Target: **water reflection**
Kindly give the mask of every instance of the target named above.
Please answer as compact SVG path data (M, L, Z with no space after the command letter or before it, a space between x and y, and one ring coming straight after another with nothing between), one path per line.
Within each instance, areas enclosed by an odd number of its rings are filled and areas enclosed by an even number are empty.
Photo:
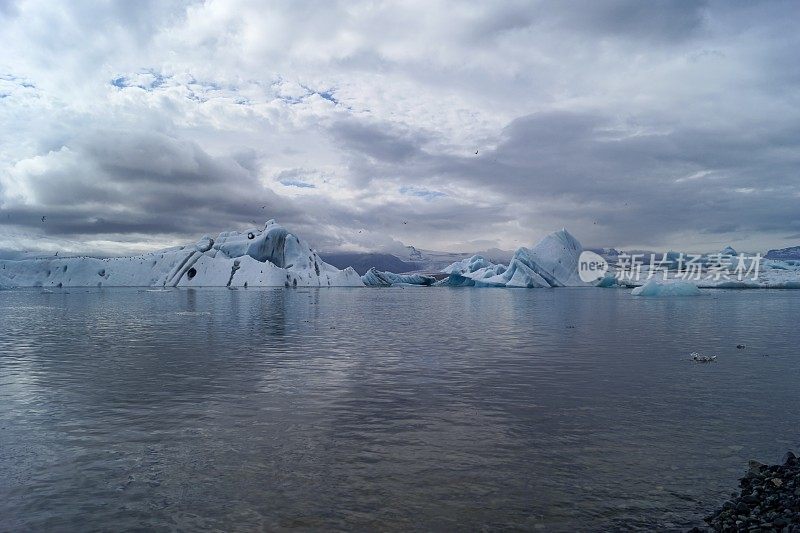
M0 292L0 490L0 525L5 529L85 529L90 516L90 527L119 529L147 527L244 529L300 527L315 529L434 529L493 528L602 529L632 526L646 529L690 526L731 490L748 457L774 460L797 443L798 401L795 384L800 376L793 319L800 310L800 295L792 291L715 292L694 299L643 300L615 290L409 290L188 290L155 292L133 289ZM691 350L719 354L718 364L693 366L686 358Z

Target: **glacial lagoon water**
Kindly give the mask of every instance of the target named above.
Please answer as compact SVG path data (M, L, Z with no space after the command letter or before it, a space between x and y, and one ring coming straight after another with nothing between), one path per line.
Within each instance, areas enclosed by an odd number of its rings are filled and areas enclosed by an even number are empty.
M389 289L207 290L81 289L0 291L0 529L5 530L376 530L541 529L545 530L684 529L695 525L733 491L750 457L773 463L800 444L800 291L709 291L698 297L645 300L616 289L502 290L393 288ZM690 352L719 355L715 363L699 364L688 361Z

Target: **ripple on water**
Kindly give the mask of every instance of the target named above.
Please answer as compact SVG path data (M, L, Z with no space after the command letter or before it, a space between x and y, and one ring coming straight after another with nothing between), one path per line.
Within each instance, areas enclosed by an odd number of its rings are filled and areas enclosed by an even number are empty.
M694 526L734 489L748 458L776 461L786 449L798 446L800 362L795 349L800 339L793 322L800 309L799 291L719 291L715 297L678 301L643 301L618 290L246 290L156 290L171 293L155 300L142 290L107 289L82 292L3 291L0 323L0 525L9 530L121 529L171 527L178 529L534 529L679 529ZM695 351L719 355L714 365L687 364L687 354Z

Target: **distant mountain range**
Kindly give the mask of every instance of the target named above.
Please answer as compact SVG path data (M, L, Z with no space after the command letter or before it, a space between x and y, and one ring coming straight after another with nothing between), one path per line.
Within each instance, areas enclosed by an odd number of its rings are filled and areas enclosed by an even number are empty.
M395 254L371 252L329 252L320 254L324 261L340 269L351 266L362 276L371 268L395 273L422 272L438 272L453 263L475 255L481 255L493 263L507 264L514 252L497 249L492 249L470 253L446 252L418 249L413 246L408 246ZM800 260L800 245L786 248L769 250L764 257L768 259L783 260ZM613 248L586 248L599 254L612 264L616 262L621 251ZM645 258L654 253L658 258L663 254L642 250L628 250L628 254L642 254ZM728 246L719 253L730 255L738 255L732 247ZM676 257L678 253L672 252Z
M769 250L765 256L765 258L769 259L782 260L800 260L800 246L795 246L786 248Z
M396 273L403 273L421 270L422 266L421 263L404 261L393 255L384 253L335 252L332 253L320 254L324 261L340 269L343 269L349 266L355 269L359 275L363 275L373 267L381 271L386 271Z
M359 274L363 275L371 268L395 273L420 272L438 272L453 263L475 255L481 255L494 263L508 263L514 252L496 249L492 249L470 253L462 252L446 252L418 249L412 246L406 246L403 250L394 254L370 252L323 252L319 254L328 263L342 269L348 266L353 267Z

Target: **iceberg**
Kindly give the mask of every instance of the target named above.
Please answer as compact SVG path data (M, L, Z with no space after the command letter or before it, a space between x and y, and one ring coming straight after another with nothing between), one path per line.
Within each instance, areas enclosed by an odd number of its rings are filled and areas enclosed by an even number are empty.
M652 297L692 296L702 294L697 286L689 281L681 280L661 280L654 278L650 278L644 285L634 288L631 293L633 296Z
M449 276L435 284L439 286L451 286L455 287L466 286L486 286L484 280L493 278L505 272L506 266L493 263L481 255L474 255L470 257L453 263L441 270L441 272Z
M364 285L370 287L386 287L400 285L410 285L431 286L437 281L433 277L420 274L397 274L389 272L380 271L373 267L364 274L361 278Z
M140 255L108 258L80 257L59 257L30 259L0 260L0 287L60 287L83 286L113 287L130 286L167 287L323 287L364 286L361 277L350 267L340 270L324 262L308 244L272 219L261 228L254 227L243 232L232 231L220 233L215 239L206 235L193 244Z
M82 256L72 257L33 257L22 255L0 261L0 288L93 286L104 287L230 287L385 287L399 285L471 287L542 288L569 287L630 287L643 283L632 292L638 296L665 296L697 294L699 288L738 289L800 289L800 259L762 259L757 277L706 277L690 280L677 278L678 272L669 272L666 280L627 281L616 277L612 270L598 280L588 283L581 280L578 269L582 246L566 229L549 234L533 247L520 247L513 253L507 265L497 263L481 254L453 262L436 273L420 271L398 274L371 267L362 277L351 267L340 269L326 262L303 240L272 219L262 227L255 227L242 231L223 232L215 237L204 235L196 243L133 256L104 258ZM736 251L727 246L723 253Z
M482 256L480 255L474 255L469 258L455 262L443 269L442 272L446 274L460 274L473 273L481 269L491 268L497 266Z
M615 274L611 272L607 272L603 277L598 280L595 284L596 287L604 288L621 287L625 286L621 281Z
M578 263L580 255L583 250L581 244L567 230L563 229L547 236L532 248L521 247L514 253L508 266L494 264L479 255L452 264L441 271L449 276L436 285L457 286L543 288L555 287L591 286L580 279L578 271Z

